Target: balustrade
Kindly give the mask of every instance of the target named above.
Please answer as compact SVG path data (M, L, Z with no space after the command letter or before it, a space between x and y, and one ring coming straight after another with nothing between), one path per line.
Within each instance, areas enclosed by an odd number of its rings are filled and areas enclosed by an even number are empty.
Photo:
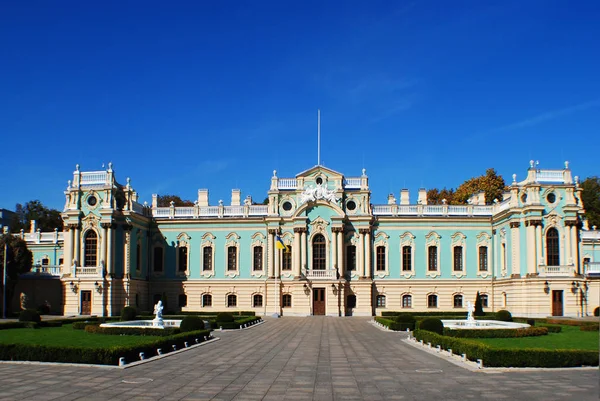
M344 187L348 189L360 189L361 187L361 178L359 177L349 177L344 179Z
M337 271L335 270L308 270L306 273L306 277L309 279L319 279L336 280L337 278Z
M539 276L546 277L560 277L573 276L575 273L575 267L571 265L550 266L542 265L538 265L538 272Z
M103 185L107 184L108 176L107 172L103 171L98 171L94 172L81 172L80 185Z
M547 182L560 183L564 183L564 170L538 170L536 173L536 180L539 182Z
M279 178L278 181L278 189L284 189L282 190L290 189L294 189L294 191L297 187L297 180L294 178Z

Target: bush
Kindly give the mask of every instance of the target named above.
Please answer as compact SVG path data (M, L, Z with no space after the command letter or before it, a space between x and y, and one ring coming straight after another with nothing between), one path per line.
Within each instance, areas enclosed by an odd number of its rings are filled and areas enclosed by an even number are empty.
M228 322L234 322L234 318L231 312L221 312L216 315L216 321L219 322L227 323Z
M599 331L600 328L598 324L591 324L589 325L584 325L580 326L580 331Z
M22 310L19 316L19 321L24 322L34 322L38 323L42 320L41 319L39 312L36 310L30 309Z
M137 315L137 312L135 307L129 306L127 306L122 309L121 314L121 321L128 321L135 320Z
M488 329L466 330L444 329L444 335L457 338L512 338L527 337L547 335L549 331L547 327L529 327L531 328L513 329Z
M75 322L72 324L72 328L76 330L84 330L86 326L91 325L98 326L100 323L96 321L91 321L93 322L87 321L83 321L85 322Z
M191 331L200 330L204 329L204 321L201 317L197 316L189 315L191 316L186 316L181 322L180 326L180 330L182 333Z
M416 318L412 315L403 313L399 315L395 316L394 320L395 324L394 325L393 330L404 331L408 329L412 331L415 329Z
M86 324L84 330L88 333L96 334L117 335L146 336L171 336L180 333L180 328L164 328L164 329L149 327L145 328L121 327L101 327L98 325L94 325Z
M444 327L442 322L440 319L434 318L426 318L420 322L419 327L420 330L424 330L436 333L442 335L444 331Z
M562 327L559 325L540 324L539 327L542 327L547 328L549 333L559 333L562 331Z
M48 315L50 312L50 306L47 304L42 304L38 306L37 311L38 311L40 315Z
M600 316L600 307L596 307L593 312L593 315L597 317Z
M496 320L508 322L511 322L512 320L512 316L510 312L506 310L500 310L496 312Z

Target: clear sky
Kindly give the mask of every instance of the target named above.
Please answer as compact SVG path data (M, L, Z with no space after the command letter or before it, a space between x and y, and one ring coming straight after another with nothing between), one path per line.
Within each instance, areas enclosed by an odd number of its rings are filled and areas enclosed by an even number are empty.
M38 199L50 207L63 209L63 191L77 163L88 172L112 161L118 181L124 184L129 176L142 201L150 202L152 193L180 195L183 199L195 199L199 188L209 188L211 205L222 199L229 205L232 187L261 201L266 195L274 168L280 177L292 177L317 163L317 108L322 110L322 164L349 176L359 176L364 166L369 174L374 203L385 203L387 194L408 187L414 203L418 187L453 187L493 166L509 183L514 172L523 180L530 159L539 160L541 168L561 168L568 159L574 174L583 178L600 174L600 2L596 1L188 1L120 1L95 2L79 1L5 1L0 4L0 207L14 209L15 203Z

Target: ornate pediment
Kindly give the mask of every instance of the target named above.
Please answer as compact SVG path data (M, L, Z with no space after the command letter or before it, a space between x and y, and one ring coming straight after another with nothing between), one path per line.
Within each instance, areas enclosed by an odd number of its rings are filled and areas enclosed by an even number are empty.
M337 204L339 200L336 196L334 190L329 190L324 186L320 184L317 184L313 186L307 186L304 191L300 194L299 199L299 203L303 204L307 202L313 202L317 200L325 200Z

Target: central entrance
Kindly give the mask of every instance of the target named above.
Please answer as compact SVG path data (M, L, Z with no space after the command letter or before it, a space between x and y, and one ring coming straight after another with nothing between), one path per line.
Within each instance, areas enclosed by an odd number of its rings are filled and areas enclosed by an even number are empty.
M313 288L313 315L325 315L325 288Z
M553 290L552 293L552 316L563 316L563 291L561 290Z
M91 291L81 291L81 310L80 314L83 315L91 315Z

